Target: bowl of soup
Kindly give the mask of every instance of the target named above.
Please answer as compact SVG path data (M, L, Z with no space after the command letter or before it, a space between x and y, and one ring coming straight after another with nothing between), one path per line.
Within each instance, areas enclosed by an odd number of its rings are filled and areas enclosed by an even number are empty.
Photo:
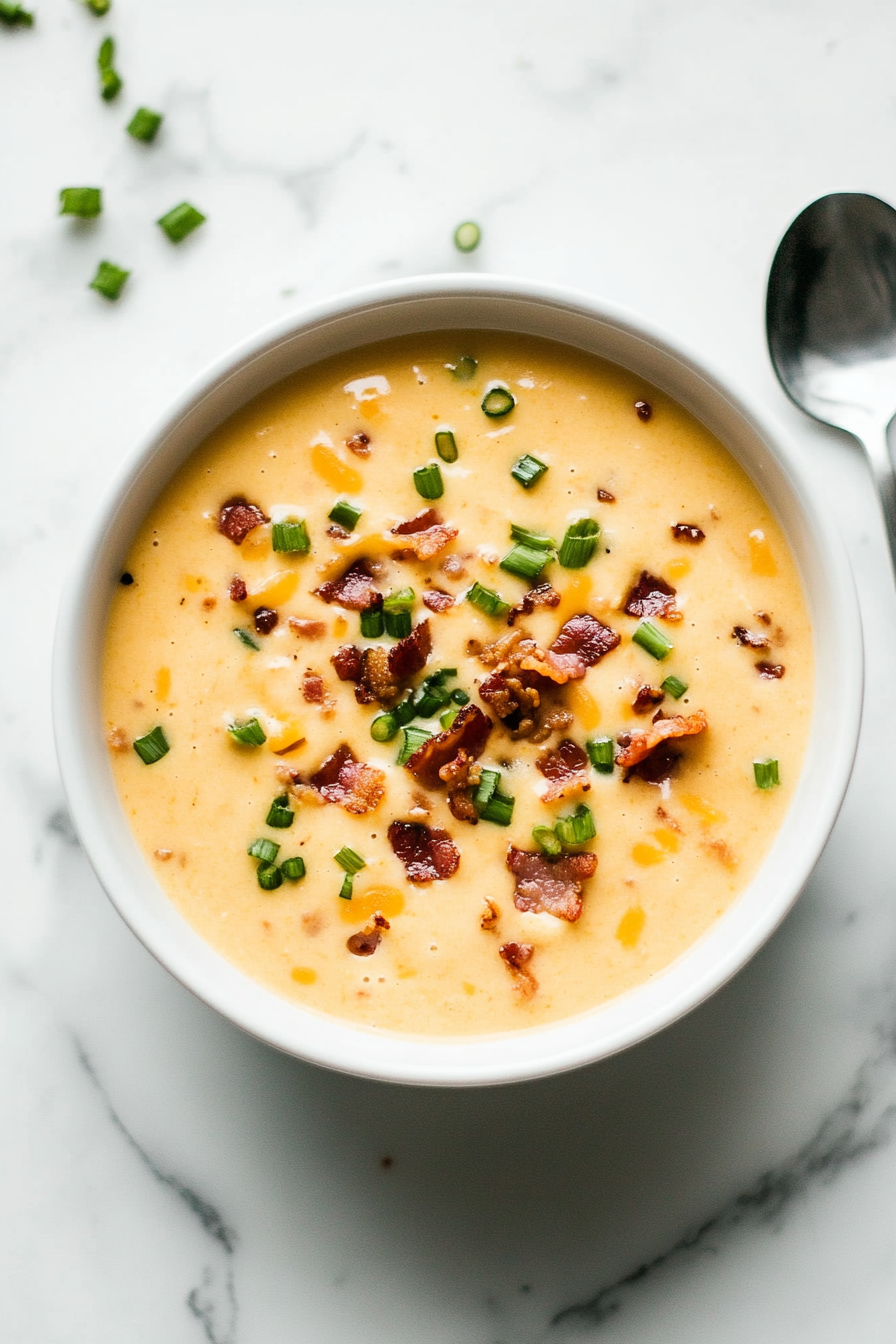
M679 344L627 313L573 292L501 277L439 276L378 285L309 309L250 339L199 378L137 450L97 516L62 603L54 663L55 722L62 773L75 824L102 885L138 938L185 986L249 1033L306 1060L380 1079L470 1086L539 1076L605 1057L661 1029L713 993L759 948L795 901L828 837L850 776L861 712L862 637L848 562L792 448L760 411Z

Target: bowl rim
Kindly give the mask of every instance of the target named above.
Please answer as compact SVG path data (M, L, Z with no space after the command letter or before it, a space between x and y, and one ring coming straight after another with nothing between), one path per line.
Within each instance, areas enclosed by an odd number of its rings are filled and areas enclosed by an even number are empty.
M619 1052L669 1026L717 991L756 953L793 906L821 853L842 804L852 769L861 721L864 671L861 621L849 560L793 443L773 419L705 359L650 321L617 305L563 286L502 275L467 273L410 277L357 288L292 312L238 343L196 375L127 456L97 509L65 586L59 609L53 658L53 720L60 771L74 824L99 881L121 916L156 959L196 996L251 1035L287 1053L329 1068L386 1081L433 1085L469 1086L520 1081L572 1069ZM115 528L132 534L148 505L143 504L126 525L128 507L186 423L231 382L273 367L279 353L337 323L403 306L452 299L523 304L607 331L655 356L662 366L698 386L752 436L767 456L765 466L788 497L814 561L810 577L800 565L809 608L826 602L840 655L826 672L828 700L838 711L826 729L825 770L807 778L809 750L783 825L757 875L703 935L664 970L632 989L584 1013L518 1032L468 1037L410 1037L372 1029L301 1007L248 978L200 938L164 896L167 912L149 898L147 881L162 892L134 841L119 803L117 830L109 804L110 771L105 746L92 734L97 719L82 710L99 692L88 667L97 650L82 633L109 604L97 591ZM748 918L732 918L755 888L760 891ZM473 320L466 329L523 330L509 325ZM815 629L816 695L813 723L818 716L819 635ZM242 397L246 401L287 374L287 368ZM422 331L464 327L454 321L407 328ZM804 824L797 830L789 823L801 798ZM781 869L769 890L767 870L773 857ZM158 480L168 480L189 451L182 453ZM774 513L780 510L765 493L766 483L756 482ZM294 362L299 370L324 356ZM340 348L366 346L368 337ZM655 372L643 375L656 386Z

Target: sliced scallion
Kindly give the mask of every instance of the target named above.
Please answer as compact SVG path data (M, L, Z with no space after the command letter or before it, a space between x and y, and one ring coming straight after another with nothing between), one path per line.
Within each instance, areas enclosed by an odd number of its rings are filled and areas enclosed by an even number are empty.
M437 683L424 683L417 695L415 702L416 717L429 718L450 703L451 697L450 692L443 686Z
M412 610L416 596L414 589L409 586L388 594L384 599L383 606L386 611Z
M494 386L487 391L481 403L481 408L485 415L491 418L501 418L513 410L516 404L515 398L508 388L501 386Z
M612 774L614 767L614 743L612 738L608 737L593 738L586 742L586 750L591 764L598 773Z
M163 121L163 115L141 106L134 114L126 129L128 134L133 138L144 143L152 143Z
M260 646L249 631L242 627L238 627L233 630L234 634L244 646L255 651L259 651Z
M280 849L280 844L268 838L258 838L248 847L247 852L250 856L266 863L273 863L276 859Z
M487 805L479 811L480 818L502 826L507 826L511 824L515 803L515 799L511 796L496 791L492 796Z
M637 644L653 657L658 660L664 660L672 650L674 646L670 640L650 621L645 619L639 625L632 636L632 641Z
M411 722L416 715L416 709L415 696L413 692L408 692L403 699L394 706L391 713L398 727L402 727Z
M461 355L454 365L446 366L451 370L453 377L459 381L470 381L475 376L478 366L478 361L470 355Z
M499 617L506 615L510 608L510 604L504 601L496 591L486 588L476 580L466 594L466 600L487 615Z
M526 454L515 462L511 470L511 476L527 490L532 488L548 469L546 464L530 454Z
M557 546L556 541L546 534L537 532L511 522L511 540L533 548L546 551L555 550Z
M261 863L256 871L257 881L262 890L269 891L275 890L282 885L283 877L281 870L275 863Z
M416 751L422 745L434 735L429 730L410 725L403 729L403 742L397 758L397 764L404 765Z
M111 7L112 0L84 0L86 6L96 17L103 17L108 13Z
M474 251L478 246L481 240L481 229L474 221L465 221L458 225L453 236L454 244L459 251L467 253Z
M34 14L26 10L18 3L0 3L0 23L10 27L20 26L29 27L33 26L34 20Z
M585 567L593 557L598 544L601 528L595 519L583 518L569 525L566 532L558 554L559 563L566 568L575 569Z
M397 733L399 726L393 714L388 712L379 715L373 719L370 729L372 740L382 743L390 741Z
M107 299L114 301L118 299L125 284L131 273L106 260L101 260L96 272L88 287L95 290Z
M498 789L501 776L499 771L487 769L481 769L480 780L473 798L474 806L479 810L487 806Z
M353 896L353 875L347 873L344 878L338 895L340 899L351 900Z
M461 688L455 688L451 693L451 699L457 706L463 706L469 703L470 697L468 693Z
M779 762L776 758L754 759L753 766L755 783L759 789L767 790L780 785L779 768Z
M440 715L439 720L441 726L443 730L447 730L460 712L460 706L452 705Z
M587 842L596 836L596 828L593 816L589 807L584 804L580 804L573 813L557 818L555 825L555 833L559 841L566 846L574 846Z
M353 531L363 512L345 500L338 500L328 514L329 519L349 532Z
M440 470L438 463L431 463L425 466L415 469L413 473L413 479L416 490L422 498L432 500L440 498L444 492L444 487Z
M551 558L546 550L517 543L501 560L499 567L507 572L519 577L528 582L535 581Z
M435 432L435 446L439 457L447 463L454 463L458 458L458 450L454 433L447 430Z
M181 202L156 221L172 242L177 243L181 241L197 228L206 221L206 217L188 202Z
M61 189L59 194L60 206L59 214L75 216L79 218L90 219L98 217L102 211L102 189L97 187L69 187Z
M246 745L261 746L266 742L266 735L258 719L254 717L242 723L234 723L229 726L227 731L236 742Z
M170 749L162 727L158 725L147 734L135 740L133 744L134 749L145 764L149 765L155 763L167 754Z
M382 607L368 609L360 613L360 632L362 637L370 639L380 638L384 632L384 617Z
M412 617L410 612L406 610L400 610L396 611L384 610L383 615L385 633L389 636L396 639L402 639L410 635L412 627Z
M310 549L310 540L305 521L292 518L273 523L271 536L272 550L276 552L291 554L299 553L307 554Z
M346 873L353 875L366 867L366 862L358 853L348 846L343 846L334 856L335 860Z
M266 819L266 824L272 828L283 829L291 827L295 815L289 804L289 794L282 794L274 799L271 804Z
M661 684L661 689L671 696L675 699L680 699L688 689L688 684L684 682L679 678L673 675L669 675Z
M305 876L306 870L304 859L300 856L294 856L283 861L280 865L280 870L283 876L289 880L293 881L297 881Z
M558 857L562 852L562 846L553 828L543 825L534 826L532 833L533 838L544 853L549 857Z
M114 68L115 43L112 37L106 37L101 44L97 57L97 63L99 71L101 97L106 101L111 101L116 97L122 87L122 80Z

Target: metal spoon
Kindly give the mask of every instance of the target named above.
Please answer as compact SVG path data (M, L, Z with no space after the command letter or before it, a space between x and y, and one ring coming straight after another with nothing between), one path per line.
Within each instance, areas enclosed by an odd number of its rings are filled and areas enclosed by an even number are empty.
M896 210L878 198L860 193L834 193L814 201L793 221L778 247L770 272L766 316L767 336L772 362L781 384L794 403L815 419L851 433L865 449L880 497L893 565L896 574L896 479L887 440L887 428L896 413Z

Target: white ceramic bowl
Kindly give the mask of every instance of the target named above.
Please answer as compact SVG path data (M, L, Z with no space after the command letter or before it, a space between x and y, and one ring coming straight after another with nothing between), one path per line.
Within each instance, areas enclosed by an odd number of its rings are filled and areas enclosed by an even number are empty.
M279 322L237 348L199 377L137 450L99 513L64 597L58 625L54 671L55 730L62 774L75 824L100 881L130 928L183 985L242 1028L279 1049L322 1065L380 1079L420 1084L478 1085L537 1077L598 1060L647 1037L686 1013L726 982L762 945L793 904L826 843L848 783L860 724L863 676L861 627L848 560L828 514L824 514L791 446L743 396L666 336L623 311L568 290L503 277L452 275L413 278L356 291ZM816 677L813 727L799 786L780 833L754 879L724 915L680 958L649 982L585 1014L535 1029L492 1037L420 1039L362 1028L291 1004L245 976L204 942L169 902L134 842L116 793L105 744L100 701L100 666L107 609L135 530L170 477L209 431L258 393L292 372L341 351L400 334L451 328L487 328L543 336L596 354L636 371L689 409L722 440L761 490L784 528L800 568L815 632Z

